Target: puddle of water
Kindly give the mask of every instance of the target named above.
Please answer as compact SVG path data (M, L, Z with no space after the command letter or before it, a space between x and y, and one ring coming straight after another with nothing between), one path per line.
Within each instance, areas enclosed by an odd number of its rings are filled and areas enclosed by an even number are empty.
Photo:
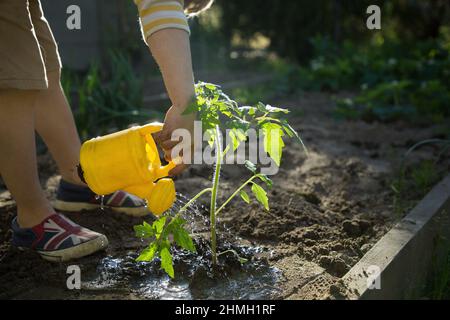
M263 260L256 257L266 250L260 247L254 247L236 246L240 239L222 225L218 234L220 235L218 252L233 250L249 261L241 265L239 262L238 257L231 253L222 255L219 260L221 264L214 273L211 267L210 251L207 241L195 234L209 232L209 223L208 210L197 202L188 208L182 217L187 221L186 227L196 240L197 253L192 253L177 249L172 249L175 273L175 279L170 279L160 268L159 260L148 262L136 262L137 253L119 257L107 257L101 260L97 267L96 273L92 276L90 281L83 283L83 290L103 290L131 292L139 297L146 299L270 299L277 291L276 285L281 273L278 269L270 266ZM189 199L178 193L176 202L167 214L173 216Z
M98 290L121 291L125 290L145 299L270 299L277 291L276 284L281 271L260 261L250 261L241 266L230 266L223 268L216 275L212 276L208 261L204 258L190 254L174 252L175 279L170 279L159 267L159 261L145 262L135 262L133 256L129 255L122 258L106 257L100 261L95 277L90 281L83 283L83 290Z

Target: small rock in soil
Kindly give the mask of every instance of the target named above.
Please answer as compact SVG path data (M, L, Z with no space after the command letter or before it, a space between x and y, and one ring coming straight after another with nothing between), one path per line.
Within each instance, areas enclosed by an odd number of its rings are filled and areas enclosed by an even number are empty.
M337 275L338 276L342 276L348 271L348 267L346 263L341 259L339 258L335 258L337 259L333 259L331 264L330 267L330 271Z
M347 265L343 259L338 257L322 256L319 260L320 265L326 269L331 274L338 276L343 276L348 270L349 269Z
M355 221L349 220L345 220L342 224L343 230L350 236L356 237L360 235L361 235L361 230L359 224Z
M310 203L315 205L319 205L321 202L321 201L318 196L313 193L305 193L307 194L303 194L304 199Z
M366 232L371 226L372 225L370 221L364 220L358 220L359 226L362 232Z
M330 287L330 294L334 296L339 295L340 295L341 289L338 285L334 284L333 283Z

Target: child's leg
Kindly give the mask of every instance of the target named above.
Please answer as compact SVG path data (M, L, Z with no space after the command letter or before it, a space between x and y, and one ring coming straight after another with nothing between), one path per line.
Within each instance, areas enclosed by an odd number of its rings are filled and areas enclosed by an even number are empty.
M34 124L34 105L37 91L33 90L26 90L6 89L0 91L0 169L2 177L15 200L17 205L18 220L20 227L31 227L39 223L48 216L55 213L49 202L46 198L40 185L37 170Z
M77 184L83 184L78 177L76 170L76 166L79 162L79 155L81 144L76 128L73 116L64 93L60 84L60 71L47 72L48 82L49 86L47 90L41 90L37 95L35 107L35 126L37 131L48 147L57 164L62 177L66 181Z

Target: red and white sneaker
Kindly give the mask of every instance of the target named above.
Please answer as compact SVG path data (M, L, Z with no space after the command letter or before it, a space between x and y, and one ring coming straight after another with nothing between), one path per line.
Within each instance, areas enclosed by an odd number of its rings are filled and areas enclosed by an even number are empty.
M98 251L104 249L108 246L108 240L105 235L90 230L82 227L60 214L55 214L48 217L39 224L31 228L21 228L17 222L17 218L14 218L11 226L13 231L12 244L20 248L26 248L37 251L45 260L57 262L61 262L83 257Z

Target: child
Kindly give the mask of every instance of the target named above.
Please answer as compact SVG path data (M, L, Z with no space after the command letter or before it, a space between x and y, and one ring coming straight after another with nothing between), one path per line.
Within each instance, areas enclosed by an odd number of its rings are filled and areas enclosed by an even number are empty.
M17 216L12 223L12 241L14 245L35 250L47 261L64 261L84 256L105 248L108 243L106 236L79 226L54 210L75 211L98 208L100 204L95 195L76 175L76 166L79 161L80 142L71 111L60 84L60 74L61 64L56 43L43 13L39 0L0 0L0 174L17 203ZM170 140L171 132L178 128L185 128L192 131L194 116L185 116L181 114L195 93L189 39L189 29L185 14L195 14L210 7L212 0L135 0L139 13L141 26L144 39L160 68L172 105L166 113L164 127L156 139L163 149L167 158L176 143ZM42 137L58 166L61 176L54 208L46 198L39 182L36 162L35 131ZM104 205L115 211L137 216L147 214L144 201L122 191L105 196ZM180 173L185 167L182 163L171 171L173 175Z

